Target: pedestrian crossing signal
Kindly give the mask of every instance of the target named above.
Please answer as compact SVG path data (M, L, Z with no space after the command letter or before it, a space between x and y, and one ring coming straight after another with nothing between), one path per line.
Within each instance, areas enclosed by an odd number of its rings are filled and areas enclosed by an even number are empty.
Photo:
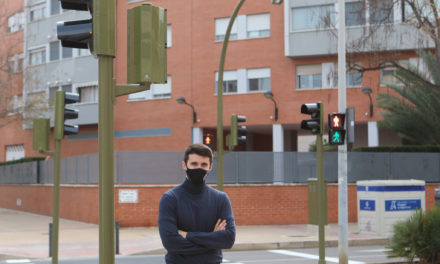
M332 145L343 145L345 140L345 135L346 131L344 128L345 118L345 114L337 113L333 113L328 115L329 129L329 144Z
M204 134L203 140L203 144L211 148L212 148L214 144L213 143L213 136L209 134L205 135Z

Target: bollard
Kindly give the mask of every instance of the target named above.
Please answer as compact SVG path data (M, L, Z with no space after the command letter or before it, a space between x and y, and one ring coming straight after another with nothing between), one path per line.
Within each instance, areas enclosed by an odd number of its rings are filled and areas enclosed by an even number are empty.
M52 257L52 237L53 223L49 223L49 257Z
M115 247L116 245L115 253L118 254L119 254L119 221L116 221L115 224L115 230L116 228L115 232L116 230L115 235L115 245L116 243Z
M440 188L439 188L435 190L435 202L439 207L440 205Z

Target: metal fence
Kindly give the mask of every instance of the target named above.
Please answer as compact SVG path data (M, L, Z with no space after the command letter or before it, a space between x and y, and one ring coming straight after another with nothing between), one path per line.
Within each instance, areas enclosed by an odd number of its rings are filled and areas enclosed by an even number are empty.
M316 153L302 152L232 152L224 155L224 183L304 183L309 178L316 178L317 169L316 164ZM348 152L348 179L350 183L360 180L398 179L421 179L427 182L440 182L440 153L370 153ZM143 184L180 183L184 178L184 173L181 167L183 153L177 152L115 151L115 184ZM47 183L53 183L53 160L0 166L0 184ZM99 164L98 153L61 159L61 183L98 183ZM338 182L337 153L333 152L324 153L324 176L328 182ZM214 167L208 178L209 183L216 183L216 164L214 160Z

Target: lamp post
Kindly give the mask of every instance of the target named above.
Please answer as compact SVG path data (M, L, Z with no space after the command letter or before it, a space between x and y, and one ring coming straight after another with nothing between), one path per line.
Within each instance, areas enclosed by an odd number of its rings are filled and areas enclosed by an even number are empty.
M270 91L268 91L264 93L264 97L268 99L271 99L273 102L275 107L274 118L276 122L278 119L278 109L276 101L273 99L273 95L274 96L272 92Z
M234 21L237 16L239 11L245 0L239 0L229 21L228 25L223 42L223 44L220 59L218 75L217 103L217 189L223 192L223 155L224 151L223 146L223 78L225 58L230 35ZM281 0L272 0L270 3L280 5L283 1Z
M180 104L184 104L187 105L191 107L193 112L193 123L194 125L197 121L197 115L195 111L194 106L191 104L187 103L184 97L180 97L175 100Z
M362 93L366 94L367 95L368 95L370 102L370 119L373 115L373 109L372 96L371 98L372 91L371 87L367 86L362 89Z

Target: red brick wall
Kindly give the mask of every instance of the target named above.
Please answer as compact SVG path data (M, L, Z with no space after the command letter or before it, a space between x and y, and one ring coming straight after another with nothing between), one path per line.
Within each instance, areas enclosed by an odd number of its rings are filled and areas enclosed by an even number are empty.
M236 186L225 186L224 190L230 197L237 225L267 225L290 224L306 224L308 220L307 195L307 185L240 185ZM125 187L117 186L115 190L115 219L120 221L121 226L152 226L157 225L158 209L159 200L163 193L173 186L135 186ZM52 187L47 185L0 185L0 207L5 208L25 211L38 214L52 215ZM97 186L66 185L61 187L60 196L60 217L75 220L94 223L98 223L98 190ZM330 223L336 223L338 218L338 187L335 183L328 186L328 214ZM357 222L357 194L355 185L348 185L348 222ZM118 189L137 189L139 202L135 204L118 204ZM434 204L434 190L440 186L439 184L427 184L426 189L426 208L431 209ZM17 199L21 199L21 206L17 206Z

